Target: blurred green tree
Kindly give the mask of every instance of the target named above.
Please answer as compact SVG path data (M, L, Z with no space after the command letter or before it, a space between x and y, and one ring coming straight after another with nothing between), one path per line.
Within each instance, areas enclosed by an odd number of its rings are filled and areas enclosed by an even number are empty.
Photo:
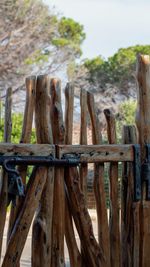
M116 114L116 120L117 132L118 140L120 141L122 137L122 131L123 125L135 125L135 116L137 105L137 101L133 100L128 100L121 103L120 104L118 110L118 114Z
M42 0L3 0L1 4L0 11L0 70L1 74L0 81L0 89L6 88L9 86L20 87L24 82L24 77L30 74L45 73L52 73L56 70L66 66L82 53L81 49L81 45L85 38L83 26L71 19L63 17L56 13L56 9L50 9L44 4Z
M126 48L122 48L117 51L112 57L110 57L106 60L105 60L100 56L90 60L85 60L84 65L87 70L88 70L88 74L87 79L88 77L89 82L94 84L97 86L101 85L104 88L106 83L110 83L119 86L122 88L126 87L127 83L130 81L132 81L132 77L134 73L135 69L136 59L137 54L146 54L150 55L150 45L135 45L137 46L133 46Z

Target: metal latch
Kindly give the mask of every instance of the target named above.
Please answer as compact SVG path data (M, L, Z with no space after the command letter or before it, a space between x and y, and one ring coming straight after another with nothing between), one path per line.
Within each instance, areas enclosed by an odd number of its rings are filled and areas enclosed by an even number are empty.
M55 158L54 159L52 155L47 156L1 156L0 159L0 165L2 165L4 169L8 174L8 206L11 201L15 205L16 200L16 196L25 196L24 187L22 180L19 173L16 169L15 167L18 165L23 165L46 166L50 167L51 166L62 166L64 167L69 166L71 167L79 165L79 159L75 158L76 157L69 158L65 158L59 159Z
M4 170L8 173L8 200L7 205L9 205L12 200L13 207L14 206L16 205L16 196L24 197L25 195L24 186L21 178L19 173L16 169L14 164L10 163L10 161L5 160L3 164L3 165Z

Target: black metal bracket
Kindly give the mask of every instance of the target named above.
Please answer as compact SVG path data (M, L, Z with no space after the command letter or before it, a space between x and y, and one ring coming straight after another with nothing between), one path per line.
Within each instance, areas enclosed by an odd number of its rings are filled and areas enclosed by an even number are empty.
M142 183L145 182L146 184L146 200L150 201L150 144L146 144L145 146L146 152L145 160L143 164L141 166L141 158L140 151L140 147L139 145L135 145L133 146L134 148L134 200L137 201L138 201L142 199Z
M136 144L134 146L133 144L134 154L134 201L138 201L141 200L142 196L142 192L141 179L141 162L140 149L140 145Z
M150 198L150 144L146 144L145 146L146 150L146 157L144 163L142 165L142 171L141 175L142 179L142 182L146 182L146 200L148 200L149 202Z

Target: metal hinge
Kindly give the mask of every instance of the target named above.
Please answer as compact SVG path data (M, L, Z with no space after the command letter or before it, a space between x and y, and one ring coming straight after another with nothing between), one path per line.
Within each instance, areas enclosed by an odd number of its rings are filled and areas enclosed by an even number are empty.
M146 144L145 146L146 150L146 157L144 163L143 162L142 167L141 176L142 182L146 182L146 200L150 200L150 144Z
M141 158L140 149L140 145L136 144L134 146L133 144L134 152L134 164L133 162L134 166L134 201L138 201L141 200L142 196L142 192L141 179Z

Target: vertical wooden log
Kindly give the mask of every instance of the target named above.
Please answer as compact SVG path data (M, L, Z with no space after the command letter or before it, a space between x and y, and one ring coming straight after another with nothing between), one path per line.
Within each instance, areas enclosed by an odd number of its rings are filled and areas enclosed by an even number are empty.
M22 133L20 143L29 143L30 141L31 136L32 128L33 115L35 106L35 96L36 80L36 76L31 76L26 78L26 101L24 115ZM9 220L9 223L7 235L7 244L13 228L13 227L17 218L21 208L22 208L22 200L21 198L17 200L17 203L15 207L13 205L11 208ZM26 184L26 180L27 166L22 166L24 165L20 166L19 166L18 170L22 179L23 183Z
M42 191L46 181L47 175L47 169L44 167L40 167L36 170L35 168L31 176L27 187L27 191L23 205L18 217L15 225L11 234L6 252L2 265L2 267L7 267L9 266L14 267L18 266L23 249L26 241L27 237L33 218L35 211L38 206ZM44 266L45 258L43 261L43 265L36 265L39 266ZM38 258L39 256L38 251L36 255ZM40 240L40 233L38 237Z
M67 83L65 90L65 126L66 130L65 137L65 144L72 144L73 125L73 117L74 101L74 88L72 84L71 83Z
M101 247L103 252L103 256L105 260L105 266L110 266L110 252L109 231L107 214L106 199L104 187L104 164L95 164L94 171L94 189L96 201L96 205L98 222L98 236L100 247ZM94 95L89 92L88 91L87 98L87 103L92 125L92 132L93 144L100 144L102 141L102 137L99 123L94 101Z
M110 253L110 257L111 267L120 267L120 244L119 215L119 206L118 185L118 163L110 163L109 175L110 185L110 209L109 220L110 240L110 249L111 247ZM107 130L108 140L110 144L116 144L117 142L116 131L116 127L115 118L111 111L109 109L105 109L104 112L106 118L107 124Z
M71 267L83 267L83 265L81 255L78 248L76 240L75 235L73 224L72 213L71 208L70 201L67 190L66 189L65 200L65 233L66 241L68 249L69 254L70 266Z
M134 266L138 267L140 265L138 264L137 264L139 257L139 253L135 252L139 250L139 203L134 202L134 183L133 164L127 162L123 164L122 187L122 194L121 217L121 233L122 255L122 261L121 263L123 267L130 267ZM135 126L124 126L123 129L123 143L126 144L135 144L137 143L137 139L136 130Z
M87 93L87 103L88 109L90 116L92 127L92 140L93 144L101 144L102 142L102 137L100 125L95 105L94 96L92 93L88 92Z
M139 55L137 58L137 69L136 73L137 77L138 93L138 104L136 118L136 123L138 128L139 136L139 142L141 146L141 160L143 164L143 162L145 158L146 153L144 145L150 143L150 114L149 110L150 104L150 57L145 55ZM150 266L150 255L149 251L150 243L150 201L146 201L145 198L145 190L143 190L143 198L141 208L140 220L141 224L140 249L140 267L146 267Z
M35 107L35 98L36 80L36 76L30 76L26 78L26 99L24 115L23 124L22 133L20 141L20 143L30 143L32 129L33 115Z
M65 172L65 181L66 183L70 206L71 206L71 210L74 220L80 239L81 243L83 260L86 267L102 267L100 266L106 267L105 261L102 249L101 248L98 244L94 236L92 224L85 202L84 196L80 188L79 174L78 173L76 168L68 168Z
M7 92L6 93L5 109L5 118L4 133L4 142L9 142L7 143L11 142L11 138L12 126L11 111L12 107L12 88L8 88Z
M32 267L40 267L38 266L46 267L51 266L51 250L52 228L53 201L53 197L54 177L53 168L48 168L48 172L46 181L40 202L39 208L35 218L33 226L32 247ZM37 140L38 143L42 143L49 144L53 143L52 131L50 121L50 104L49 87L49 83L48 76L42 75L37 77L36 95L35 102L35 120Z
M66 145L70 145L72 144L73 132L73 117L74 101L74 87L72 83L67 83L65 89L64 94L65 92L65 143ZM70 214L69 211L68 209L67 214L71 215ZM67 208L69 208L68 205Z
M93 232L91 219L88 213L83 193L81 192L79 176L77 168L69 168L65 170L65 180L67 188L67 198L69 199L70 209L73 216L76 227L80 238L82 250L82 257L83 262L79 261L81 265L77 265L77 259L74 258L75 254L71 253L71 250L69 246L68 248L71 256L75 265L71 265L74 267L75 266L80 266L93 267L106 266L102 264L104 263L104 261L102 252L95 239ZM77 255L81 256L80 255L76 249ZM68 125L69 129L71 126ZM71 122L71 120L67 119ZM68 244L70 244L68 240ZM74 235L74 233L71 234ZM67 240L67 235L66 238Z
M65 209L65 233L66 241L69 253L70 263L71 267L81 267L81 256L76 242L75 235L73 227L72 215L68 193L66 187L65 198L66 202ZM66 129L65 136L65 144L67 145L72 144L73 124L73 116L74 96L74 88L72 84L68 83L66 86L65 91L65 131Z
M6 219L7 207L7 201L8 201L7 197L7 193L8 187L7 189L8 180L8 176L6 172L4 171L3 170L2 177L2 186L0 192L0 258L1 260L1 255L3 236L5 223ZM10 88L9 87L6 93L5 108L5 115L4 134L4 142L11 142L12 121L11 118L12 100L12 89Z
M80 94L80 98L81 114L81 122L80 133L80 144L83 145L87 145L87 93L86 91L82 89ZM88 169L88 165L86 164L81 164L80 169L80 176L81 188L85 196L85 200L87 196L87 181Z
M30 76L26 78L26 98L24 114L23 123L22 132L20 140L20 143L30 143L31 139L32 129L33 118L35 107L35 100L36 82L36 76ZM21 176L24 183L25 185L26 183L26 178L27 170L27 166L19 166L18 168L18 172L19 170Z
M52 261L51 266L56 267L61 267L65 266L64 251L64 247L65 225L65 206L64 183L64 168L60 167L56 167L55 169L54 190L54 205L53 212L52 243ZM64 143L65 133L65 129L63 120L63 116L61 98L61 85L60 80L54 79L52 79L50 83L51 106L51 119L52 123L53 139L55 144L62 144Z
M65 129L63 120L63 116L61 98L61 84L60 80L56 79L51 79L50 86L51 104L51 119L52 125L53 139L55 144L62 144L64 143L65 135Z

